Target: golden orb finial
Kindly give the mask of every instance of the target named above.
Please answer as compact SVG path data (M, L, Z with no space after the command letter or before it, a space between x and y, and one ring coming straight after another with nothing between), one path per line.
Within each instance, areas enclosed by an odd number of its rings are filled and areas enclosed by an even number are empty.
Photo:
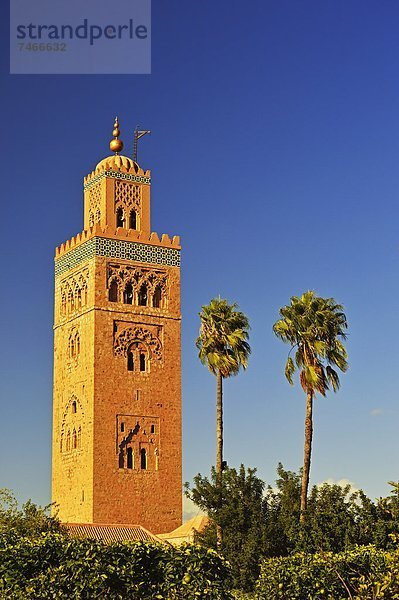
M110 149L117 154L121 151L123 150L123 143L119 138L120 133L119 126L118 118L116 116L114 124L114 128L112 134L114 138L110 143Z

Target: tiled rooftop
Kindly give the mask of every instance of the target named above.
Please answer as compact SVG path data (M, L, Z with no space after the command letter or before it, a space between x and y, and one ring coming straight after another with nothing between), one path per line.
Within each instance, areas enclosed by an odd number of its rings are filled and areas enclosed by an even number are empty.
M65 523L64 525L71 537L80 538L87 538L96 540L111 544L110 543L126 541L141 541L165 543L164 541L141 526L97 524L71 523Z

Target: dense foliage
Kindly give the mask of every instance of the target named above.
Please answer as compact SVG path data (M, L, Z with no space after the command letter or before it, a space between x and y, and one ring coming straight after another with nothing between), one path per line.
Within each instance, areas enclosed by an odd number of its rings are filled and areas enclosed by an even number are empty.
M64 598L80 600L104 599L134 599L197 600L202 597L211 600L227 600L231 597L229 591L229 568L226 562L212 550L197 545L183 546L177 549L166 545L145 543L122 543L107 545L91 540L72 539L57 533L43 533L37 537L21 537L13 531L4 531L0 536L0 596L12 600L50 600Z
M100 599L139 599L191 600L202 598L221 600L234 597L240 600L277 598L293 600L354 598L358 600L399 598L399 483L391 482L392 490L389 496L373 502L361 490L353 491L350 487L327 483L313 487L309 495L305 524L299 522L301 486L301 476L278 465L276 485L267 487L256 475L256 469L239 469L225 469L220 484L213 469L210 479L197 474L193 487L187 486L187 495L211 517L212 523L198 540L202 545L188 545L176 548L165 545L134 543L106 545L90 540L76 540L68 537L57 519L49 514L50 507L41 508L29 501L19 509L13 495L5 489L0 492L0 596L11 600ZM221 556L213 550L217 547L216 525L223 529Z
M255 596L257 600L341 600L351 598L355 600L365 600L378 599L391 600L399 598L399 549L391 553L376 549L372 546L366 546L340 553L323 552L315 554L300 553L288 557L270 558L263 561L260 576L256 587Z
M393 489L388 497L372 502L361 490L353 491L349 485L344 486L326 483L312 488L309 494L305 524L299 522L301 489L301 475L284 469L280 463L277 469L277 479L274 487L268 486L264 493L265 484L256 475L256 469L227 469L223 472L222 485L218 484L213 470L209 479L200 475L195 476L192 489L186 484L187 495L223 530L223 540L220 551L230 563L232 567L235 586L243 591L252 589L258 575L262 559L273 557L286 557L294 553L342 552L350 550L359 545L374 544L377 549L387 550L396 548L399 540L399 484L391 482ZM214 529L211 525L198 539L209 547L216 548Z
M0 490L0 529L12 530L22 536L35 536L43 532L62 532L63 529L59 520L56 516L51 515L52 504L42 507L35 504L30 500L23 504L20 510L17 500L11 491L2 487Z
M242 464L240 469L226 469L223 473L221 485L218 485L215 469L212 470L210 479L197 475L194 479L194 485L192 489L186 484L187 495L211 518L212 523L203 534L198 535L198 541L209 547L216 548L217 544L215 526L220 526L223 532L222 545L218 549L228 560L232 567L235 587L243 589L252 589L259 573L259 560L263 553L265 527L264 529L266 504L263 492L264 484L256 475L256 469L246 469Z

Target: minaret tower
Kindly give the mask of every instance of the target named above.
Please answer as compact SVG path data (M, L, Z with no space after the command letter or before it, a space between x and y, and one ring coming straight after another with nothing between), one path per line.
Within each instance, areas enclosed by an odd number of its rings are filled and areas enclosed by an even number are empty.
M59 506L59 516L62 522L141 525L154 533L170 532L181 524L182 508L180 297L180 239L150 232L150 171L144 171L134 160L119 154L123 149L117 118L110 147L114 154L102 160L84 180L84 231L56 249L55 264L53 447L52 500Z

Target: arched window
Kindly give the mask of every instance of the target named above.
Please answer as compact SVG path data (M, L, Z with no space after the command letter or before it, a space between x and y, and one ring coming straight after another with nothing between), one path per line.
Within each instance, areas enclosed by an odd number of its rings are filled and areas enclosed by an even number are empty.
M66 301L66 297L65 293L62 294L61 303L61 313L62 315L66 315L66 306L67 302Z
M71 289L69 289L68 294L68 313L72 312L74 309L74 298L73 293Z
M80 353L80 337L78 333L77 333L75 337L75 347L76 355L79 355Z
M133 449L130 447L128 447L127 450L127 467L128 469L132 469L133 467Z
M118 284L116 280L113 280L110 285L109 288L109 301L113 302L117 302L118 300Z
M128 371L134 371L134 358L133 351L131 350L129 350L127 354L127 367Z
M77 448L80 449L81 447L81 428L79 425L77 436Z
M76 293L76 304L78 309L80 309L82 306L82 290L79 288L77 288Z
M140 355L140 371L144 372L145 370L146 372L146 356L145 354L141 352Z
M140 289L139 293L138 294L138 305L141 306L147 306L147 286L144 284L143 284Z
M152 303L153 307L159 308L161 306L162 296L162 291L160 286L156 286L153 296L153 301Z
M140 451L140 461L142 471L147 469L147 453L145 448L142 448Z
M122 448L119 453L119 468L122 469L124 468L124 452Z
M137 215L135 210L133 210L130 212L129 219L129 228L135 230L137 227Z
M83 306L87 305L88 297L88 292L87 283L85 282L82 287L82 304Z
M70 339L70 356L72 359L75 355L75 340L73 336Z
M133 304L133 287L131 283L128 283L125 288L124 293L124 303L127 304Z
M71 405L71 412L74 414L76 414L77 410L77 405L76 401L73 401Z
M72 438L72 449L76 449L77 447L77 434L75 429L73 429Z
M66 451L70 451L71 447L71 435L70 430L68 430L66 438Z
M123 210L122 208L118 208L116 214L116 226L119 227L124 227L124 223L125 219Z

